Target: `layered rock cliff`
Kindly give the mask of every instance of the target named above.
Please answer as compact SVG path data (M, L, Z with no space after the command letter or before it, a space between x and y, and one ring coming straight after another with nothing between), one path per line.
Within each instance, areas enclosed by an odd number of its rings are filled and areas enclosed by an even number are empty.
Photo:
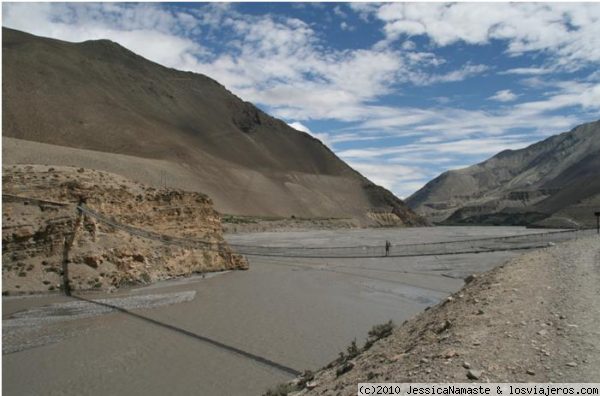
M213 208L212 201L203 194L170 189L155 189L109 173L80 168L33 165L20 165L3 167L3 204L2 255L3 293L57 290L63 287L65 241L76 232L74 242L68 253L68 269L71 286L76 290L117 288L125 285L144 284L162 279L212 271L247 268L247 261L232 253L222 236L220 216ZM86 200L86 207L102 215L113 224L133 227L128 232L90 215L80 216L76 208L80 199ZM173 242L169 237L206 241L202 246L188 246ZM135 230L149 231L154 235L165 235L165 240L140 237Z

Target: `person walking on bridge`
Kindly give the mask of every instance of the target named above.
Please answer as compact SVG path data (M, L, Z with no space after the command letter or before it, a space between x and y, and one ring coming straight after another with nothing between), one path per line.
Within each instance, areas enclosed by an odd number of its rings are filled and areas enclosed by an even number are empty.
M391 244L389 240L386 240L385 245L385 256L388 257L390 252Z

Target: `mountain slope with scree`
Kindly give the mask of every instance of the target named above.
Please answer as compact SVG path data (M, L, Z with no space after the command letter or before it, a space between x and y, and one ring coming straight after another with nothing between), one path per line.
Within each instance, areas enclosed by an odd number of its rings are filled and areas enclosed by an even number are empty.
M569 132L553 136L520 150L506 150L481 163L459 170L447 171L431 181L407 199L407 203L416 211L433 222L451 224L479 224L534 225L550 227L591 227L595 225L594 211L600 210L600 121L580 125Z
M72 43L39 37L5 28L3 32L3 128L4 144L16 148L4 150L4 163L34 163L79 166L112 172L155 187L166 186L205 193L212 198L219 212L238 215L353 218L358 225L389 225L404 226L421 225L426 223L389 191L374 184L347 165L318 140L306 133L297 131L234 95L217 82L203 75L166 68L143 58L113 42L101 40Z

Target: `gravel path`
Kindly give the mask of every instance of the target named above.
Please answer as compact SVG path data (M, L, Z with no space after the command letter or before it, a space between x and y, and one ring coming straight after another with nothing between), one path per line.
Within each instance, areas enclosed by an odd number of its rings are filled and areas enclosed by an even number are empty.
M600 241L598 237L577 243L571 250L565 250L555 249L555 286L556 290L555 299L557 312L563 312L565 316L572 324L567 324L568 336L559 338L559 351L563 352L558 365L553 366L553 380L565 382L584 382L593 380L600 383ZM560 364L565 362L569 363L576 362L578 369L572 370L570 365L566 367Z

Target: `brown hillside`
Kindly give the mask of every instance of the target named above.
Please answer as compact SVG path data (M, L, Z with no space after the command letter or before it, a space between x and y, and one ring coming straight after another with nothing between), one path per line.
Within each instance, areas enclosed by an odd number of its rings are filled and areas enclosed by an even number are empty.
M178 179L185 173L186 188L206 193L214 199L217 209L229 213L250 215L354 217L365 223L374 223L367 214L373 210L394 213L394 225L416 225L424 222L390 192L374 185L343 162L318 140L305 133L297 131L235 96L214 80L202 75L170 69L151 62L112 42L104 40L72 43L38 37L9 29L3 29L3 136L71 148L164 162L151 174L155 185ZM6 152L5 162L22 163L21 152ZM135 170L124 164L121 174L133 178ZM67 165L86 166L82 162Z

